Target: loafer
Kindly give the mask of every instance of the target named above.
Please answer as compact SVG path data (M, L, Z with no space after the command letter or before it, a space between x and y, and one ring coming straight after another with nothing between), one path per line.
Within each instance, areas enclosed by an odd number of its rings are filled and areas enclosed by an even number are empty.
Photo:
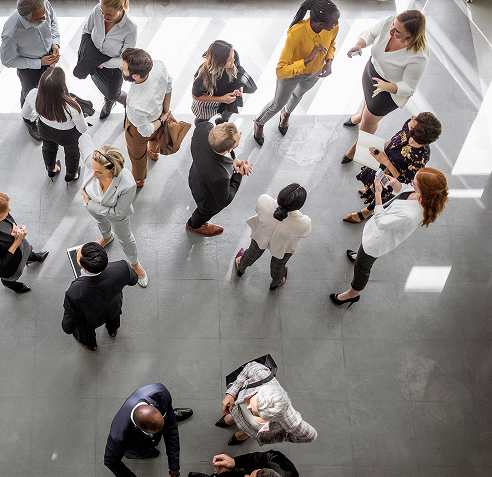
M145 271L144 273L144 277L138 279L137 284L144 288L146 288L148 285L148 277Z
M287 278L288 271L288 267L285 267L285 271L284 278L285 280L277 285L272 287L272 286L269 287L270 291L272 291L274 290L285 283Z
M113 232L107 242L103 245L100 243L100 239L96 240L96 244L97 243L102 246L105 247L111 243L114 239L114 234ZM104 242L105 239L102 237Z
M343 124L345 126L351 127L355 126L359 125L357 124L352 123L351 118L350 116Z
M197 472L190 472L188 475L188 477L210 477L206 474Z
M37 253L33 252L32 252L28 259L27 264L31 264L35 262L43 262L47 257L49 253L48 251L45 251Z
M353 161L353 159L351 159L345 155L344 155L341 162L343 164L345 164Z
M111 338L115 338L117 335L117 329L114 333L110 333L108 330L108 333Z
M234 433L230 439L229 438L228 445L231 446L240 445L245 442L245 441L249 439L249 436L244 440L241 441L236 438L235 434Z
M34 121L34 123L29 123L25 122L28 132L32 138L39 142L43 141L39 135L37 125Z
M215 424L215 426L220 427L229 427L229 426L225 421L225 415L223 415Z
M31 288L24 284L25 283L14 281L16 282L11 282L12 284L7 285L2 280L3 285L6 287L19 294L27 293L27 292L31 291Z
M190 408L174 408L174 412L177 422L181 422L187 419L193 415L193 410Z
M214 224L208 223L208 222L196 229L191 227L187 221L186 225L186 229L206 236L214 236L222 233L224 229L221 227Z
M347 250L346 253L349 260L349 261L354 262L355 262L355 258L353 258L353 255L358 253L352 250Z
M115 104L115 101L109 100L105 98L104 104L102 109L101 110L99 118L102 119L104 119L110 115L111 111Z

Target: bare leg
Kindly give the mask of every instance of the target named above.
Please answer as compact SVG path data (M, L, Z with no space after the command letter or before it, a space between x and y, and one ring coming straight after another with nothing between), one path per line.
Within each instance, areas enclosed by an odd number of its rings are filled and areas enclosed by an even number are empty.
M227 425L231 425L235 423L235 421L231 414L226 414L224 420Z
M359 292L355 290L352 288L349 289L349 290L343 293L337 295L338 300L344 300L348 299L353 298L359 295ZM354 255L354 257L355 259L356 255Z
M360 131L364 131L373 134L376 132L379 121L385 116L376 116L369 112L370 111L365 106L362 112L362 118L359 129ZM349 158L353 159L355 152L356 144L355 142L345 155Z
M358 124L361 122L362 118L363 111L367 108L365 99L363 105L363 106L360 112L357 114L351 117L351 122L354 124Z
M243 431L239 431L235 433L235 436L238 441L242 441L246 440L249 436Z
M289 116L290 118L290 113L286 113L285 110L285 108L283 108L280 113L281 118L280 121L280 127L284 127L288 126Z
M364 218L366 218L370 217L373 213L373 211L370 211L367 207L363 209L362 208L361 212ZM358 216L357 212L356 212L349 214L355 222L359 222L360 220L359 216ZM348 217L347 215L346 218Z
M254 136L259 138L263 138L264 137L263 130L263 126L258 125L254 120Z
M136 264L131 264L132 268L134 269L137 274L139 279L144 278L145 274L145 272L142 266L141 266L138 261Z

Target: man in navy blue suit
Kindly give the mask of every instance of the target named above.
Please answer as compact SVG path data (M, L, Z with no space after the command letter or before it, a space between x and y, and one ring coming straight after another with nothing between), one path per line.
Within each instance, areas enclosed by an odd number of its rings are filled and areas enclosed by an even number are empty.
M122 461L123 456L129 459L142 459L159 457L160 452L156 447L163 436L170 470L170 476L180 476L179 455L180 451L178 427L177 423L190 417L194 412L188 408L173 408L170 394L163 384L155 383L138 388L125 402L113 419L105 450L104 463L117 477L137 477Z

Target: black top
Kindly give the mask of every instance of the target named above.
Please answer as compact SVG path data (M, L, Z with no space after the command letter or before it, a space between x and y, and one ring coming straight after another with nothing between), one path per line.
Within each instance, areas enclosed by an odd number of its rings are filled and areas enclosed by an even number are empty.
M214 127L209 121L198 124L194 131L191 143L191 150L193 162L190 169L188 182L193 196L198 206L205 209L216 208L222 209L232 202L241 182L242 178L240 173L235 172L231 175L230 170L232 170L232 160L228 157L215 153L207 140L210 132Z
M299 477L299 474L293 463L283 454L278 451L270 450L266 452L258 452L242 455L234 458L236 466L229 477L242 477L250 474L255 470L267 468L276 471L282 477Z
M216 86L213 92L212 96L222 96L228 93L230 93L239 88L238 84L234 78L231 82L227 73L224 69L221 76L221 77L217 79ZM192 93L195 97L199 97L203 95L209 95L204 85L202 76L198 76L201 66L200 67L195 74L192 89ZM236 113L238 112L238 108L243 106L242 97L237 97L235 101L229 104L223 103L219 106L219 112L226 110ZM240 66L240 60L237 51L234 50L236 68Z
M81 276L74 280L65 294L64 307L64 315L61 328L68 334L74 333L81 321L95 329L110 320L117 318L121 313L123 297L122 290L126 285L133 286L138 282L138 275L125 260L112 262L97 276Z
M144 458L149 456L162 437L164 438L168 460L170 470L179 470L179 455L180 451L178 427L172 406L171 395L162 383L155 383L138 388L125 402L113 419L105 450L104 463L117 477L135 477L134 473L121 461L124 456L128 458ZM164 417L164 428L152 437L145 434L134 425L131 419L131 412L137 403L142 401L151 404L159 410Z
M20 247L17 248L13 254L8 251L15 239L11 234L0 231L0 277L5 278L12 277L16 272L22 260L22 253ZM8 226L11 231L15 222L11 215L9 213L6 218L2 222Z

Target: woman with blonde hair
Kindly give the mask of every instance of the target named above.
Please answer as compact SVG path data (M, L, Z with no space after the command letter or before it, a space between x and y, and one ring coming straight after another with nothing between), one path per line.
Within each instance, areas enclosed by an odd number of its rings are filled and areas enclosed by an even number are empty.
M340 294L331 294L330 298L337 306L347 303L351 305L360 299L359 294L365 287L369 279L371 269L377 258L391 251L410 236L420 225L427 227L436 220L448 201L448 187L446 178L442 172L433 168L422 168L417 173L411 184L402 184L395 178L386 176L396 196L393 200L382 206L382 193L383 187L381 181L376 177L374 182L376 204L374 214L364 227L361 244L357 253L348 249L346 253L349 261L354 262L354 276L349 290Z
M364 92L364 102L362 111L345 122L344 126L353 126L360 124L359 130L374 134L380 120L386 115L399 107L403 107L416 90L429 62L430 50L425 37L425 16L417 10L407 10L396 16L391 16L383 19L361 34L356 43L347 53L350 58L362 54L362 49L372 45L371 54L364 71L362 79L362 84ZM343 157L342 163L347 163L353 160L356 145L355 143Z
M196 117L195 125L208 120L217 114L222 115L216 120L216 124L227 122L233 113L238 113L238 107L243 105L242 101L243 87L236 88L237 70L240 65L239 56L231 44L221 40L215 40L202 56L205 60L195 74L192 90L192 111Z
M69 94L67 87L65 73L61 67L50 67L42 74L37 88L30 91L26 98L22 111L23 118L34 121L39 118L38 123L38 132L43 142L42 152L48 176L52 179L61 171L61 164L56 159L59 146L64 147L66 169L65 180L67 184L72 181L78 179L80 171L79 163L80 155L78 142L80 135L87 131L87 124L80 106L74 97Z
M106 145L95 148L90 137L85 133L80 140L80 145L86 167L86 171L81 192L87 211L96 219L102 237L95 241L104 247L113 241L115 233L132 267L138 275L138 284L143 287L147 287L148 279L145 271L139 263L136 242L130 227L130 215L134 214L133 203L136 193L136 183L130 170L124 167L124 158L121 152L114 146Z
M127 13L129 6L129 0L102 0L94 8L83 26L82 37L77 65L74 70L74 75L83 80L89 73L94 83L104 97L104 105L100 114L100 119L106 118L110 114L115 102L126 105L126 93L121 91L123 79L119 68L121 64L121 53L127 48L135 47L137 38L137 26L130 18Z

